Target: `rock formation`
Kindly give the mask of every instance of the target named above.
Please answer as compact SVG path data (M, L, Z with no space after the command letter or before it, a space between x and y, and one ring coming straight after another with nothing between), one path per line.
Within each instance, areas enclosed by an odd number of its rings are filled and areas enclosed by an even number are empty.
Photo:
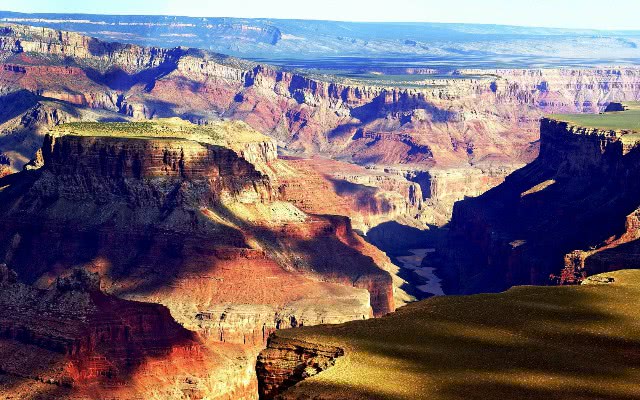
M123 297L166 304L180 323L189 328L201 330L216 341L262 344L269 332L277 328L366 318L382 315L396 308L391 274L380 268L390 268L389 260L354 233L347 217L310 215L279 199L277 170L281 169L272 141L240 123L213 124L205 127L174 121L161 121L152 123L102 124L66 123L45 138L42 150L43 167L20 172L2 192L2 227L0 235L3 259L17 271L21 280L46 287L63 270L81 265L104 276L105 290Z
M449 283L451 291L464 293L491 290L502 290L512 285L527 284L576 283L587 275L631 266L637 232L638 187L636 176L639 171L637 136L632 130L612 130L576 125L559 119L546 118L541 121L541 148L539 157L532 163L508 176L504 183L477 198L467 199L455 204L445 259L441 260L442 269L450 275Z
M353 231L348 217L307 213L282 199L279 180L281 171L294 171L278 159L273 141L240 122L211 123L203 127L179 120L160 120L152 122L120 123L66 123L50 131L37 157L21 172L4 177L0 182L0 259L17 272L17 279L43 290L75 290L76 284L62 277L79 267L102 277L101 288L111 296L142 302L162 304L182 327L198 333L204 344L225 361L220 368L209 368L212 382L225 387L220 398L235 393L252 393L255 387L253 364L247 362L265 342L270 333L278 329L382 316L409 299L399 287L406 282L393 275L394 267L383 253L365 242Z
M239 119L276 139L284 152L299 156L320 155L360 164L395 168L399 166L410 175L437 167L462 169L453 174L434 171L433 176L440 193L452 192L441 201L435 198L423 202L424 206L417 213L413 205L402 218L422 224L446 224L451 213L452 200L480 193L500 182L503 173L535 158L537 151L537 122L543 112L590 112L602 110L611 100L630 100L638 98L639 73L635 68L458 71L459 77L433 80L418 88L392 88L338 80L332 82L192 49L162 49L103 42L74 33L17 25L5 24L0 32L3 66L0 70L0 90L5 93L23 90L59 102L50 111L58 110L58 120L64 108L82 106L82 117L95 119L180 117L202 124L224 118ZM38 135L26 143L20 135L7 135L15 139L0 140L1 150L11 158L13 170L19 170L33 155L41 139ZM84 107L108 111L111 115L88 115ZM459 191L460 182L470 178L475 187Z
M338 347L320 345L303 341L291 340L284 340L272 335L267 344L267 348L260 353L257 360L256 369L257 374L260 378L259 383L259 398L273 398L295 384L307 378L315 375L333 366L337 358L344 355L344 350Z

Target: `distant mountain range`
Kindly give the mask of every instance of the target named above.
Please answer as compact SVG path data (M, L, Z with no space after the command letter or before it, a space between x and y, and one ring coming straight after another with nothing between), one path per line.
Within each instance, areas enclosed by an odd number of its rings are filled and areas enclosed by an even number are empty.
M171 16L145 16L74 14L29 14L0 11L0 22L11 22L79 32L105 40L125 42L149 46L172 47L182 46L199 48L293 68L311 69L349 74L378 72L403 74L416 72L415 68L431 68L449 71L458 68L478 68L617 65L637 64L640 60L640 31L616 31L578 30L471 24L415 23L367 23L303 20L217 18L202 18Z

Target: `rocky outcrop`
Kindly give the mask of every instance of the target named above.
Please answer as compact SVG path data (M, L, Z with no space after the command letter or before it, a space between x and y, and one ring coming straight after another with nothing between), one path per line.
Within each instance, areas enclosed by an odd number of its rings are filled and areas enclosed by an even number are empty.
M103 276L105 291L130 299L165 304L179 322L190 329L199 331L207 340L260 346L274 329L381 316L395 309L395 291L389 259L356 235L347 217L307 214L281 199L277 188L281 167L270 140L236 123L199 127L186 123L160 121L141 124L64 124L45 139L41 164L19 173L1 193L3 201L0 235L2 258L19 272L20 279L47 288L62 271L80 265ZM128 139L116 129L144 129ZM181 136L185 129L195 129L188 140Z
M257 385L253 365L256 352L230 345L223 347L209 345L195 333L187 330L174 320L166 307L156 304L124 300L102 292L100 280L97 275L82 269L75 269L59 277L49 289L38 289L18 282L16 273L0 264L0 368L2 372L0 396L27 398L38 397L62 399L93 398L212 398L228 400L240 398L257 399Z
M534 162L508 176L504 183L475 199L467 199L455 204L451 225L447 255L441 262L443 271L449 274L450 290L454 292L474 292L490 290L502 290L513 285L524 284L576 283L588 275L628 266L635 248L633 242L637 234L635 218L640 188L635 177L640 171L639 153L634 134L628 131L613 131L575 126L568 122L544 118L541 122L540 155ZM606 254L615 254L608 262Z
M335 364L336 359L344 355L344 350L338 347L329 346L298 340L285 339L274 336L268 340L267 348L260 353L257 359L256 370L258 378L260 399L272 399L290 387L303 380L319 373L329 368Z
M0 97L0 103L5 105L0 115L0 148L9 163L9 169L13 172L20 171L29 160L33 159L36 153L42 146L44 136L49 129L61 123L77 119L82 119L86 111L80 110L72 106L48 100L39 101L39 97L28 91L21 89Z
M45 364L49 361L57 364L57 369L49 365L28 364L34 360L20 360L16 355L2 358L1 365L3 373L12 376L42 380L49 384L72 388L77 388L92 381L104 384L111 382L126 382L128 378L152 358L166 362L168 358L193 357L197 358L205 351L192 332L186 330L173 320L167 308L160 305L127 301L102 293L98 276L81 270L74 270L71 275L59 278L52 289L42 291L17 282L16 274L4 265L0 265L1 306L0 325L0 338L5 346L36 347L45 357L40 361Z
M400 170L423 173L433 169L434 197L429 200L424 187L422 202L412 186L389 179L390 186L397 185L402 196L378 196L366 205L362 220L355 221L359 229L377 225L388 217L425 228L427 224L443 225L450 219L452 203L466 195L477 195L501 182L502 176L516 166L534 159L538 150L537 122L543 112L590 112L603 110L610 101L637 99L640 74L634 68L458 71L455 78L426 80L425 87L403 88L367 85L341 80L330 81L196 50L148 48L103 42L74 33L6 24L2 32L4 65L0 72L0 88L4 91L26 90L44 97L80 106L97 110L107 110L110 115L82 115L82 119L147 118L181 117L203 125L222 118L239 119L276 139L281 149L289 154L307 156L316 154L369 166L374 165ZM16 171L34 155L41 137L23 145L22 139L1 143L3 150L20 152L21 157L10 152ZM367 221L367 214L388 214ZM74 59L74 65L62 62L65 56ZM41 54L51 60L42 66ZM454 167L456 173L441 173Z

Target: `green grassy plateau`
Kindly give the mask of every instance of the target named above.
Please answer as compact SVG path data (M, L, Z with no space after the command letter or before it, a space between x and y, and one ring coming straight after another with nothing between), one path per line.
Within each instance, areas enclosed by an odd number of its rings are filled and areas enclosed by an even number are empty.
M230 145L269 140L267 137L256 131L243 122L235 121L216 122L206 125L197 125L178 118L169 118L148 121L132 122L73 122L60 125L53 129L52 133L60 135L71 135L101 137L118 137L138 139L168 139L175 140L186 139L216 145Z
M605 130L626 130L640 132L640 102L628 102L623 103L627 109L619 112L609 112L598 114L559 114L549 115L549 118L567 122L573 125L589 128L593 128Z
M345 356L338 359L335 366L298 384L285 393L285 398L334 399L579 399L640 399L640 270L627 270L602 275L616 279L614 283L558 287L517 287L503 293L468 296L442 296L405 306L394 313L382 318L330 326L320 326L278 331L277 335L345 348Z

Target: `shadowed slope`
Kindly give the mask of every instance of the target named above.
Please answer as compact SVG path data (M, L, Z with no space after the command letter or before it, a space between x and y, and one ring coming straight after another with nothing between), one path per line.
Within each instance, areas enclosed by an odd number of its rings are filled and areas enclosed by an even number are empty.
M518 287L501 294L435 298L409 305L381 319L352 322L335 326L323 326L276 332L280 347L289 340L299 340L320 346L336 346L344 350L344 357L337 358L335 366L298 384L281 396L286 399L501 399L635 399L640 397L636 383L640 377L640 337L638 330L640 283L640 270L630 270L605 274L614 280L610 285L587 285L567 287ZM264 359L265 352L257 364L277 365L278 359Z
M443 259L436 261L447 276L448 293L473 293L503 290L513 285L530 284L574 283L587 275L619 268L618 264L601 265L597 268L588 269L584 260L595 251L607 249L638 237L637 210L640 205L640 149L637 135L632 130L638 115L631 110L591 116L587 118L603 125L624 116L629 124L626 130L608 130L595 128L590 124L579 126L561 120L545 119L541 121L541 148L539 157L533 162L508 176L502 184L478 197L466 199L455 204L449 238ZM583 116L570 116L581 121ZM583 251L574 254L575 249Z

